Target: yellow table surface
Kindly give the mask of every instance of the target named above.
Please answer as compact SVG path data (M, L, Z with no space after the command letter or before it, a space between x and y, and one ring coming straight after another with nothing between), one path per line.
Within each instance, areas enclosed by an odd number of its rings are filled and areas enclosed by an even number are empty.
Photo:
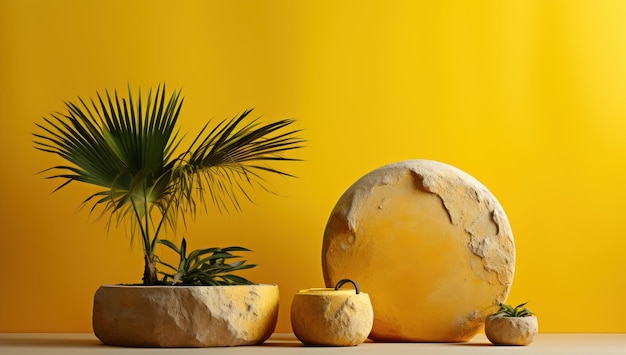
M132 354L157 354L161 355L174 354L320 354L429 354L462 354L466 355L477 354L584 354L593 355L616 354L626 355L626 333L612 334L538 334L531 345L523 347L507 347L491 345L483 334L477 335L472 341L465 343L374 343L368 341L356 347L305 347L291 334L274 334L263 346L253 346L225 348L150 349L140 348L122 348L102 345L93 334L87 333L0 333L0 354Z

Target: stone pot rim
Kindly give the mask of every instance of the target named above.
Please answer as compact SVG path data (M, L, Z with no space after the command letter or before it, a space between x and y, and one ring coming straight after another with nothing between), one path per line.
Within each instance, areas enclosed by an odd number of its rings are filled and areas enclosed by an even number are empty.
M512 319L510 320L517 319L537 319L537 316L533 314L532 315L524 316L503 316L491 315L487 318L490 319Z
M308 289L302 289L295 293L295 295L304 296L343 296L341 297L350 296L356 296L363 295L367 296L367 293L363 292L356 293L354 289L337 290L333 288L310 288Z
M117 288L125 288L148 289L174 289L195 288L199 288L203 287L208 288L226 288L249 287L253 286L270 287L277 287L277 284L262 284L240 285L153 285L131 284L102 284L98 287Z

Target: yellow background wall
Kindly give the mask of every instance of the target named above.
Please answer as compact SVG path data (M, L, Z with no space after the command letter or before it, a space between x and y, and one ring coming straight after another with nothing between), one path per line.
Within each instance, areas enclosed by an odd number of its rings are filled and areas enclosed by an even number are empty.
M97 90L156 85L165 81L170 88L182 87L186 100L182 115L182 130L194 134L207 118L229 118L248 108L270 119L296 117L309 146L299 154L307 161L286 167L300 178L272 180L280 196L258 193L242 214L202 216L186 231L192 247L244 245L254 250L249 259L260 266L246 274L258 282L279 284L282 298L278 332L290 332L289 315L290 296L301 288L322 286L321 243L326 220L337 199L357 178L384 164L406 159L425 158L453 164L477 178L493 192L507 211L517 243L517 268L510 303L526 302L539 315L542 332L626 332L626 219L624 213L626 170L626 0L430 1L372 1L274 0L250 1L0 0L0 276L0 332L90 332L92 294L101 283L140 282L142 267L141 249L131 247L123 229L106 233L104 222L91 223L87 211L76 208L92 189L76 185L51 195L56 184L34 173L57 162L32 148L30 135L41 116L63 109L63 101L92 96Z

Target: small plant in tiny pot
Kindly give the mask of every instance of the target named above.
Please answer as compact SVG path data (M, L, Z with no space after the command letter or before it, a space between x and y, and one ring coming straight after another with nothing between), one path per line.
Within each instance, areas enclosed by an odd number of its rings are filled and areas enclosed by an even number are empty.
M488 339L495 345L527 345L531 343L538 332L538 324L537 317L529 310L524 306L528 303L523 303L514 307L506 304L500 304L498 312L486 318L485 327L485 332Z
M186 216L194 216L200 206L206 210L206 202L210 201L222 211L233 205L239 211L241 196L250 199L249 189L256 186L268 191L263 174L292 175L264 164L271 162L298 160L283 156L283 153L302 147L303 140L296 137L298 130L287 130L294 120L286 119L263 125L257 120L245 121L252 110L247 110L237 117L219 122L211 128L209 120L187 149L177 152L182 142L177 125L183 102L180 91L175 91L167 98L165 86L159 86L154 94L151 88L145 98L139 89L136 102L130 86L127 97L121 99L116 92L112 95L107 91L104 97L98 92L96 100L85 101L79 97L77 102L66 102L67 113L53 113L40 124L33 143L38 150L60 156L70 165L55 165L44 172L54 172L47 178L63 180L56 191L74 182L90 184L101 189L83 200L83 205L92 203L91 212L102 206L100 217L109 214L108 224L130 220L131 235L140 235L145 265L143 275L143 285L156 285L171 281L177 283L193 279L193 284L233 284L250 284L248 280L230 276L221 278L220 283L205 277L182 277L186 269L176 270L175 278L165 274L165 280L158 280L157 263L161 262L155 251L160 243L179 253L185 249L185 240L179 249L161 236L164 229L176 230L180 218L184 223ZM248 250L239 246L223 249L196 251L194 255L201 256L207 252L217 252L193 270L195 276L200 269L207 275L207 268L216 267L223 273L224 261L234 257L223 253ZM228 271L235 271L253 267L238 265Z

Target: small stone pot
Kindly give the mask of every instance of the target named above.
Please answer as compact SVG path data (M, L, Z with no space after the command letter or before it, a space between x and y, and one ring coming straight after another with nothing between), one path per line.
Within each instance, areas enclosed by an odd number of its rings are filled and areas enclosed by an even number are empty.
M96 337L106 345L137 347L208 347L250 345L260 345L273 333L277 321L279 301L278 285L191 286L150 286L128 285L103 285L95 292L93 314L93 327Z
M532 315L531 316L519 317L511 317L491 316L486 319L485 326L485 332L488 339L495 345L527 345L531 343L538 332L538 321L536 316Z
M302 343L308 346L355 346L363 343L371 331L374 319L372 306L368 294L361 292L356 282L346 279L338 282L335 288L317 288L301 290L294 296L291 307L291 321L293 332ZM346 283L353 283L355 290L342 290L338 289Z

